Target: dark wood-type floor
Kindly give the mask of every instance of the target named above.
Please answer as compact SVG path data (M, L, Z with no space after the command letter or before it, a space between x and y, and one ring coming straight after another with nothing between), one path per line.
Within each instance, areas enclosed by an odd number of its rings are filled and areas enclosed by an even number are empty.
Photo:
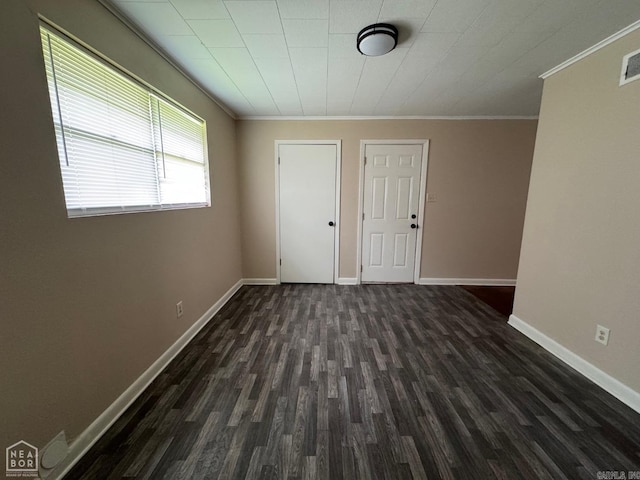
M461 287L493 308L499 313L508 318L513 311L513 307L515 291L515 287L511 286L463 286Z
M145 478L190 479L438 479L525 479L598 478L598 471L640 471L640 416L505 324L504 318L460 287L397 285L342 286L291 285L266 287L243 287L68 475L67 479Z

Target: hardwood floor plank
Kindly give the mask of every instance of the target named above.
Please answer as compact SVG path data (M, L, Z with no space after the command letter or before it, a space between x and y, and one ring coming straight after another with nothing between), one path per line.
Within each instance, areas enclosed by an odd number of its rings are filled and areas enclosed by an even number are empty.
M510 327L498 313L458 287L399 285L336 286L330 285L244 286L157 378L65 478L95 480L123 478L332 480L375 479L456 479L488 478L557 479L596 478L598 471L640 471L640 416Z
M413 437L406 436L402 438L405 454L407 459L414 479L419 480L425 480L428 478L423 466L420 456L416 448Z
M170 445L173 440L173 437L168 437L156 448L153 454L147 461L141 471L137 473L136 477L142 480L147 480L153 478L154 473L158 464L165 454Z

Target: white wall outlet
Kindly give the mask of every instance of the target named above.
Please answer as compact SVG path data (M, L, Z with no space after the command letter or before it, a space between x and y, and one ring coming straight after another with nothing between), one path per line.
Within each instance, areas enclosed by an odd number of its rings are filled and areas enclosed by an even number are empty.
M427 202L428 202L432 203L437 201L437 195L434 193L428 193L427 196Z
M602 326L601 325L597 325L595 340L600 343L607 345L609 339L610 329Z
M183 313L183 303L184 302L180 301L176 304L176 312L177 318L178 318L182 317Z

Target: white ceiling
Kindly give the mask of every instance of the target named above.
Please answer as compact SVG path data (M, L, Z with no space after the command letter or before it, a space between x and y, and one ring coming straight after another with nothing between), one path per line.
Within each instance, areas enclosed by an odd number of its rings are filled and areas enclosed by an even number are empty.
M542 85L539 75L640 18L640 0L275 0L271 1L239 0L108 0L164 51L200 85L238 116L530 116L538 114ZM356 35L363 27L376 22L392 22L400 31L399 48L382 57L364 57L356 51Z

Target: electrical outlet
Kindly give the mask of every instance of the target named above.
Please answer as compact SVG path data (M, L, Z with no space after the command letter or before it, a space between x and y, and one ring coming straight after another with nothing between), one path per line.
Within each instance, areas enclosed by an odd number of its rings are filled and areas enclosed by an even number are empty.
M176 310L177 318L178 318L182 317L183 313L183 303L184 302L180 301L176 304Z
M601 325L597 325L595 340L600 343L607 345L609 339L610 329L602 326Z
M427 196L427 202L432 203L437 201L437 195L434 193L428 193Z

